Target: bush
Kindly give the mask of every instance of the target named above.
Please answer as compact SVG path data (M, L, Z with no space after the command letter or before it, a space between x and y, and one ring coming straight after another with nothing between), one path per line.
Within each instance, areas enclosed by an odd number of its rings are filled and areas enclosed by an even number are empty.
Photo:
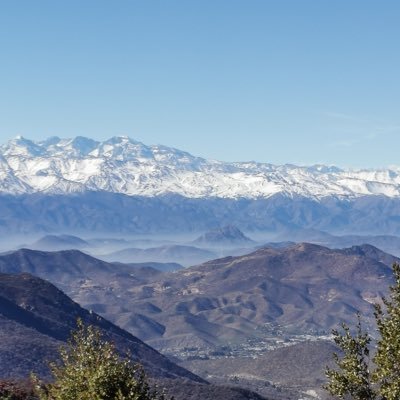
M44 384L34 377L34 379L38 395L41 400L145 400L165 399L163 395L159 396L148 384L142 367L138 364L134 363L127 357L121 358L118 354L113 344L102 339L100 331L92 326L84 326L82 322L78 320L78 329L73 334L67 345L60 349L61 362L52 362L50 366L54 381L49 384Z
M396 263L392 266L395 284L389 288L389 298L382 298L382 305L375 303L375 317L377 328L377 339L373 357L370 357L370 349L371 337L369 333L362 330L359 316L355 335L352 335L348 326L344 325L342 333L334 329L333 333L335 342L344 354L340 357L334 353L334 358L337 368L333 369L327 368L326 373L328 380L326 388L331 394L342 398L358 400L400 400L400 265Z

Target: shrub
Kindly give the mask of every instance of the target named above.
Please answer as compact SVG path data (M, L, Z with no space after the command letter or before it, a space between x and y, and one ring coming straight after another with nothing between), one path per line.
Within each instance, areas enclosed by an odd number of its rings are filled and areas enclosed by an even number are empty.
M49 364L54 379L52 383L44 384L34 377L38 395L41 400L145 400L165 399L163 395L159 396L155 391L151 389L147 381L142 367L138 364L132 362L129 357L120 357L113 344L102 339L100 331L92 326L85 326L79 319L77 331L73 333L67 345L60 349L60 355L61 361Z

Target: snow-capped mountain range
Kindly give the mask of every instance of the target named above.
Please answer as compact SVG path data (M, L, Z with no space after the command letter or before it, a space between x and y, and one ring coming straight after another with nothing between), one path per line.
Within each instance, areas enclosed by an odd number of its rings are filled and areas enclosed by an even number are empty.
M17 195L34 193L59 194L92 191L103 191L128 195L135 195L152 197L171 193L190 198L268 198L273 195L280 193L290 196L298 195L315 199L333 196L340 198L355 198L368 195L383 195L389 197L400 197L400 168L376 170L347 170L320 165L305 167L290 165L276 165L251 162L236 162L230 163L204 159L176 149L159 145L148 146L122 135L102 142L82 137L71 139L63 139L52 137L44 141L35 142L19 136L0 147L0 193Z

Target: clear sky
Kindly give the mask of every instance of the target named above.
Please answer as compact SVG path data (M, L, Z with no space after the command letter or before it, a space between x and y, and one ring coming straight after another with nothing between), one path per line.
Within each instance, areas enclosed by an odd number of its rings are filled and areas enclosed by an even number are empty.
M377 167L400 163L400 2L384 0L134 0L59 0L1 0L0 8L0 142L5 141L19 134L35 140L55 135L63 137L82 135L101 140L117 135L128 135L147 144L163 144L179 148L204 157L230 161L254 160L263 162L308 164L325 163L348 167Z

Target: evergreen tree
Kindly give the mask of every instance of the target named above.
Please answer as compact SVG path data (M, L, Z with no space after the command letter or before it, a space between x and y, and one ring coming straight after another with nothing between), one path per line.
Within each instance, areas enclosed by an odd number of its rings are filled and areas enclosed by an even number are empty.
M374 367L372 372L369 367L371 338L368 333L362 331L359 314L355 335L352 335L348 326L343 325L343 332L333 330L334 340L342 352L342 356L334 355L336 369L327 368L326 373L329 382L325 387L331 394L341 398L360 400L400 400L400 265L396 263L392 266L395 284L389 288L389 298L382 298L382 304L375 304L375 318L378 331L375 352L373 359Z
M127 357L121 358L118 354L113 344L102 339L100 331L92 326L85 326L79 319L77 331L73 333L68 345L60 349L61 362L54 362L49 365L54 379L52 383L43 385L35 378L40 400L147 400L164 399L164 396L158 396L155 391L151 390L140 365L132 363Z
M350 329L346 324L342 324L343 333L337 330L333 330L334 341L341 350L343 354L340 358L337 352L333 354L337 369L326 368L326 375L329 381L325 388L332 394L342 398L349 397L355 400L372 400L377 397L372 387L369 365L369 350L370 338L368 334L362 330L360 315L357 315L358 319L355 337L351 334Z
M383 298L383 307L379 304L375 304L375 316L379 335L376 352L374 359L376 366L373 376L374 380L379 384L379 390L383 399L388 400L396 400L400 399L400 264L394 264L393 269L395 281L394 285L390 287L390 295L389 299Z

